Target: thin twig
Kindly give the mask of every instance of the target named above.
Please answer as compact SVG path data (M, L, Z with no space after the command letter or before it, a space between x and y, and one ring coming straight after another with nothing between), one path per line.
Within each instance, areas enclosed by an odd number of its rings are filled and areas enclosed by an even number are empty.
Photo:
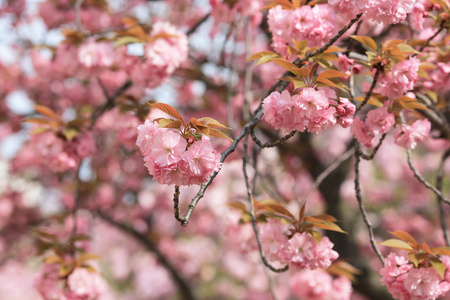
M78 31L83 32L84 32L84 30L81 23L81 6L84 1L85 0L77 0L75 4L75 8L76 22L76 26Z
M289 265L279 269L274 267L268 262L262 249L262 246L259 237L258 229L257 229L255 212L253 198L253 194L250 186L249 179L246 168L247 162L248 137L248 134L244 141L244 151L242 157L244 178L247 190L248 199L250 203L250 212L252 225L255 236L258 246L261 259L265 266L272 271L277 273L281 273L287 271L289 267Z
M378 78L380 74L382 69L381 67L377 67L376 70L372 83L369 90L366 95L363 101L359 107L357 108L355 113L361 110L363 106L365 106L369 100L374 90L378 80Z
M210 13L207 14L195 24L186 32L187 37L188 36L192 34L197 30L199 26L205 22L210 16Z
M91 119L91 123L88 129L92 129L100 116L107 111L113 108L115 104L115 100L123 93L131 87L133 83L129 80L125 82L122 86L117 89L115 93L111 96L109 96L106 90L106 89L101 82L99 78L98 80L99 84L103 91L104 95L107 99L105 103L101 106L97 107L97 108L93 113Z
M355 193L358 203L362 216L364 222L369 232L370 241L372 248L384 266L384 259L376 243L375 237L372 225L370 221L367 213L363 204L361 192L360 181L360 175L359 168L360 162L359 147L359 143L356 144L355 159L355 181L354 179L355 185Z
M443 182L445 171L444 167L446 161L450 155L450 150L447 150L443 155L441 161L440 166L439 166L436 178L436 187L442 194L443 190ZM447 231L446 217L443 205L442 197L437 197L440 216L440 220L441 226L443 233L444 239L446 243L446 246L450 246L450 242L449 237Z
M425 179L415 167L413 164L412 159L411 151L412 150L408 149L406 150L407 154L407 158L408 164L410 168L413 172L415 177L426 187L434 192L441 200L447 204L450 204L450 200L443 195L439 190Z
M76 188L74 202L72 210L73 225L71 235L72 237L76 235L77 231L77 215L80 203L81 193L81 184L80 173L81 169L82 161L80 161L76 173Z
M358 153L360 157L366 160L372 160L380 148L384 140L387 135L387 133L384 133L380 139L377 145L373 150L372 154L368 155L364 153L363 152L360 148L359 146L358 148Z
M353 146L352 148L351 148L341 155L329 166L318 176L312 186L307 193L303 198L303 202L302 200L301 203L305 202L311 193L317 189L323 181L325 179L335 170L345 161L351 157L354 154L355 150Z
M264 143L264 144L257 138L253 126L253 128L250 129L250 133L253 140L259 147L264 148L268 148L275 147L281 144L289 139L294 136L297 131L295 130L286 135L279 139L273 142Z
M439 29L439 30L436 31L434 35L427 39L426 43L420 48L418 52L422 52L436 36L443 30L444 30L444 28L442 25ZM417 55L417 53L413 55L413 57Z
M152 241L144 234L139 232L129 225L124 223L119 222L115 220L108 215L100 211L97 211L98 216L105 221L111 225L122 230L132 236L142 244L149 250L156 255L158 259L162 266L168 270L172 277L174 281L178 286L180 293L181 297L186 300L194 300L196 299L191 289L189 284L182 278L178 271L171 263L168 259L158 248L156 244Z
M179 203L180 189L178 185L175 185L175 192L173 197L174 207L174 214L177 221L183 222L184 218L180 216L180 208Z

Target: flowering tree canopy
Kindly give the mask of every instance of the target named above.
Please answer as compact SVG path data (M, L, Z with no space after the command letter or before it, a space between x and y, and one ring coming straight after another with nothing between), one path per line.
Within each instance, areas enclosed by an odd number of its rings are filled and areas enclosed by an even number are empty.
M450 299L450 240L447 227L450 210L449 186L450 124L450 4L448 0L133 0L0 0L1 45L0 90L0 299L87 300L130 299L291 299L313 300L384 299Z

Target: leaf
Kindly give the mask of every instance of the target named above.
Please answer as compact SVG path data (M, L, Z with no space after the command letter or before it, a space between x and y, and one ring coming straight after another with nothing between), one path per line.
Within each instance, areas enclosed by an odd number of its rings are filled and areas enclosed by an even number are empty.
M266 61L270 60L271 59L280 56L276 53L271 51L263 51L252 55L251 57L247 58L247 61L255 60L257 59L259 60L257 64L259 64L264 63L260 61L263 59L269 57Z
M233 202L229 202L226 204L229 208L236 209L241 211L245 211L247 210L246 206L242 202L236 201L231 201Z
M225 138L233 142L235 141L223 132L222 131L207 127L208 131L208 136L213 136L223 138Z
M294 45L297 50L302 50L306 48L308 44L308 40L299 41L293 40Z
M298 220L300 223L303 222L304 217L305 213L306 206L306 202L304 202L301 207L299 211L299 218Z
M324 221L329 222L335 222L338 220L333 217L333 216L325 214L322 214L318 215L310 216L313 217L315 219Z
M158 126L161 128L162 128L168 124L174 121L173 119L163 118L159 118L152 120L158 122Z
M363 44L364 45L368 47L376 52L377 48L377 44L376 43L371 37L365 36L358 36L352 35L351 37L356 40Z
M429 250L431 251L433 255L439 254L440 255L450 255L450 247L436 247Z
M409 244L401 240L395 239L389 239L385 241L378 243L378 244L389 247L405 250L410 251L414 250L413 249Z
M347 77L349 76L345 74L336 70L326 70L318 75L318 78L334 78Z
M347 232L346 232L340 228L337 224L330 222L323 222L311 221L308 219L312 217L305 217L304 220L312 223L314 227L323 229L333 231L339 232L347 234Z
M428 259L429 260L433 268L438 272L442 279L443 279L445 274L446 268L444 263L440 260L436 258L432 257Z
M184 122L180 114L176 109L169 105L164 103L149 103L148 101L149 106L158 109L175 118L176 119L180 120L183 124L184 126Z
M53 110L45 106L39 105L35 105L34 108L36 111L42 115L49 117L51 119L56 120L54 121L59 121L59 118Z
M403 43L404 44L400 44L397 46L402 52L406 53L410 53L419 54L421 53L410 46L410 45Z
M70 240L72 243L78 241L91 240L90 236L86 234L77 234L73 236L70 239Z
M344 49L334 45L330 45L332 46L328 47L328 49L324 51L324 53L339 52L343 52L346 50Z
M448 2L447 2L443 0L427 0L430 2L440 5L442 9L443 8L448 9L449 7L449 6Z
M319 78L319 77L315 80L322 83L327 86L338 88L338 86L334 83L328 79L326 78Z
M209 127L213 127L220 128L229 129L231 128L227 127L216 120L212 118L208 117L202 117L197 120L204 124L208 126Z
M49 256L44 259L44 263L49 264L54 264L61 263L63 261L61 257L53 255L51 256Z
M75 265L72 263L71 263L67 265L61 264L60 267L59 272L61 277L65 277L72 273L75 268Z
M114 44L114 48L115 46L116 48L121 46L136 43L140 43L144 42L139 38L134 36L125 36L118 38Z
M172 120L171 122L163 126L162 127L162 128L166 128L179 129L181 128L181 121L179 120Z
M278 203L275 203L266 205L260 207L260 209L264 209L280 214L288 217L291 219L295 219L295 217L282 205Z
M300 68L295 65L292 63L282 58L274 58L270 60L270 61L274 62L292 73L300 77L306 77L309 73L309 69L307 68Z
M398 230L399 231L392 232L388 232L393 235L399 239L408 243L415 245L417 244L416 240L409 234L406 232Z
M309 231L309 232L315 241L319 244L320 244L322 237L322 236L319 232L313 230Z
M24 120L23 121L23 122L39 124L47 124L47 125L51 123L52 121L45 118L28 118Z
M77 261L81 263L82 262L88 261L91 260L98 260L102 258L98 255L93 253L84 253L77 257Z

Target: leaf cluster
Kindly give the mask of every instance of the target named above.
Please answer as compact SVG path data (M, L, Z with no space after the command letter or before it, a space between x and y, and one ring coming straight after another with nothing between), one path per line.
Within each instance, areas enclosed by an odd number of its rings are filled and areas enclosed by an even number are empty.
M230 129L213 118L208 117L204 117L197 119L192 117L189 122L185 122L178 111L173 107L164 103L152 103L148 102L148 104L151 108L155 108L160 110L174 118L175 119L167 118L158 118L152 121L157 121L160 128L169 128L178 130L186 140L190 139L201 140L203 134L208 137L215 136L213 137L225 138L233 141L223 130Z
M407 256L412 264L417 268L430 266L434 268L439 274L443 279L446 269L444 264L439 258L443 255L450 255L450 247L437 247L431 248L424 242L421 244L416 241L411 235L406 232L402 231L389 232L397 238L395 239L389 239L378 244L393 248L404 250L408 252Z
M77 246L77 242L90 240L90 236L83 234L77 234L73 235L66 241L60 240L56 234L48 232L44 230L35 230L34 232L36 247L37 245L37 254L42 255L48 252L52 253L45 256L43 260L45 264L55 264L59 266L60 277L65 278L71 274L76 268L85 268L91 271L96 271L87 262L91 260L95 260L100 258L98 255L86 252L81 248Z

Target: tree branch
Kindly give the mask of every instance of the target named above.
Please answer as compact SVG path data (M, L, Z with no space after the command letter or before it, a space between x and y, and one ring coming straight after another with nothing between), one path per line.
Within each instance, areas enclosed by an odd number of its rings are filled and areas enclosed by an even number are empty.
M355 159L355 166L354 164L355 172L355 193L358 203L362 216L364 222L369 232L370 241L372 248L384 266L384 259L376 243L375 237L372 225L370 221L367 213L363 204L361 192L360 181L359 183L360 177L359 168L360 162L359 147L359 143L356 144Z

